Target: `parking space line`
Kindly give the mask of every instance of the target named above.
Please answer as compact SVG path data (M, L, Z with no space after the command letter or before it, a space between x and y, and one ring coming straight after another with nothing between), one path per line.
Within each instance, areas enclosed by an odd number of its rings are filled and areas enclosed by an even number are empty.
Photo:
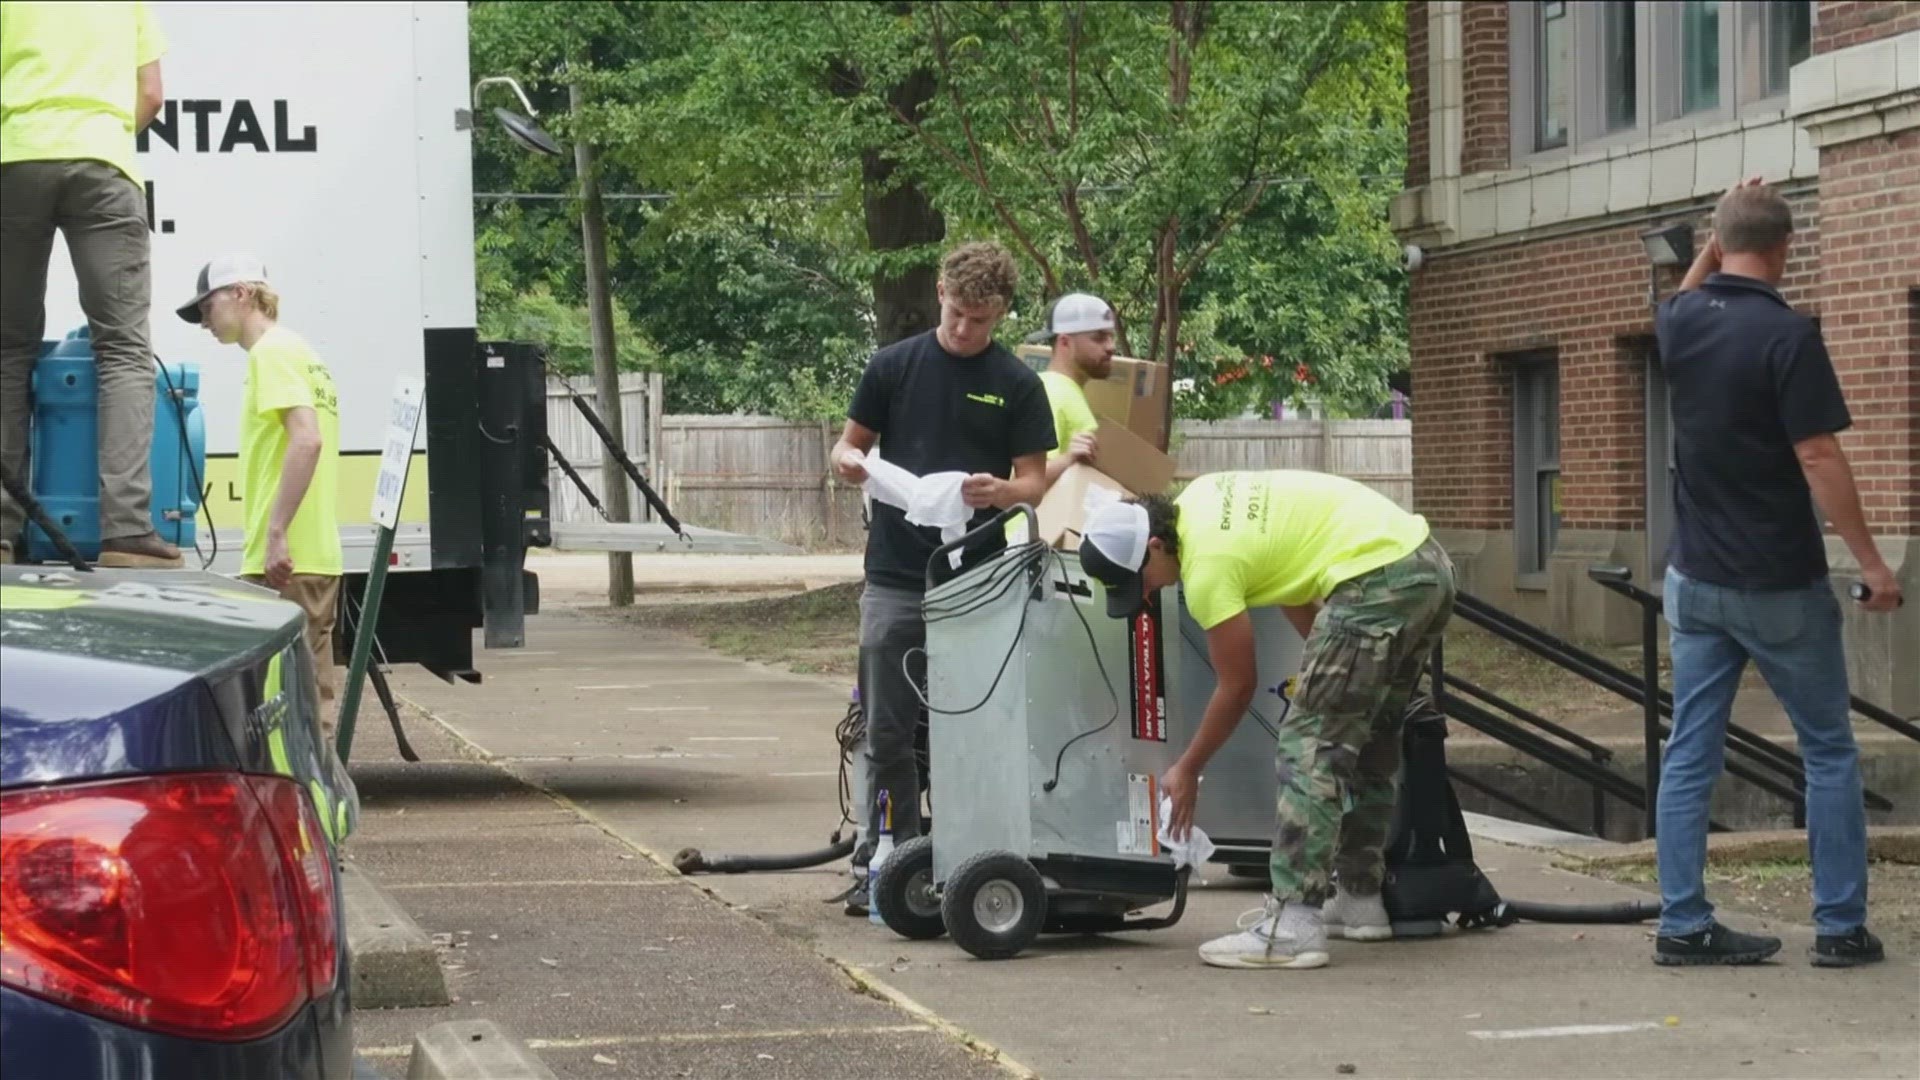
M1475 1030L1469 1032L1473 1037L1488 1040L1508 1040L1616 1034L1644 1030L1656 1030L1662 1027L1661 1023L1653 1021L1606 1024L1580 1024L1521 1029L1489 1030Z
M389 891L443 889L498 888L617 887L657 887L676 884L672 879L549 879L551 880L426 882L382 885Z
M562 755L501 756L496 759L503 762L534 763L561 763L624 760L642 761L695 759L708 760L731 759L736 755L721 753L665 751L659 752L608 754L597 753Z
M626 1036L611 1036L550 1039L532 1038L524 1041L529 1050L592 1049L637 1046L739 1042L763 1040L831 1039L850 1037L897 1034L932 1033L936 1028L925 1024L902 1024L710 1032L689 1032ZM404 1057L411 1053L411 1046L377 1046L357 1049L361 1056L372 1058Z

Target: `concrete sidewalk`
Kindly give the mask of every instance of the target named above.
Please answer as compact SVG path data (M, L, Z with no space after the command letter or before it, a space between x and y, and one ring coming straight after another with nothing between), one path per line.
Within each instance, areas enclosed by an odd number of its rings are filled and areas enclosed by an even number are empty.
M781 934L904 994L1020 1064L1048 1077L1418 1076L1795 1077L1920 1077L1920 967L1911 956L1851 973L1814 970L1803 959L1812 934L1805 926L1771 926L1788 941L1778 963L1748 970L1674 970L1652 966L1647 927L1520 926L1429 941L1368 946L1336 941L1333 967L1317 972L1223 972L1201 967L1192 950L1260 901L1260 891L1211 874L1177 928L1128 935L1046 939L1014 962L976 962L946 940L910 943L824 903L847 883L841 867L780 874L702 877L698 883ZM821 846L837 820L833 728L845 709L847 686L729 660L669 634L557 614L530 622L527 650L482 654L483 687L450 687L411 669L396 677L396 688L512 772L548 789L658 861L689 845L714 853L801 851ZM1483 842L1480 860L1503 895L1544 902L1602 902L1644 894L1552 868L1547 852ZM585 927L602 962L634 960L643 942L614 928ZM892 1075L938 1075L904 1063L887 1069ZM1763 921L1733 914L1733 924L1758 929ZM385 737L378 727L363 727L369 746Z
M348 843L348 859L373 878L436 940L454 1001L447 1007L361 1011L354 1014L358 1052L388 1077L405 1076L413 1036L440 1021L490 1019L503 1024L561 1077L886 1077L904 1074L987 1078L1004 1073L927 1020L874 996L844 971L663 868L564 804L471 755L449 733L416 715L408 733L424 761L400 763L384 721L375 713L362 722L352 770L364 804L360 828Z

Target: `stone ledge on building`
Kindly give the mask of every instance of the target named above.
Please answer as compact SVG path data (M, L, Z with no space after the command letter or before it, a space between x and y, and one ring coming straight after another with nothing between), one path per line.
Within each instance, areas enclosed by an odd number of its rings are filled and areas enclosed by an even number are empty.
M1790 113L1817 148L1920 128L1920 29L1896 36L1862 43L1809 58L1791 69Z

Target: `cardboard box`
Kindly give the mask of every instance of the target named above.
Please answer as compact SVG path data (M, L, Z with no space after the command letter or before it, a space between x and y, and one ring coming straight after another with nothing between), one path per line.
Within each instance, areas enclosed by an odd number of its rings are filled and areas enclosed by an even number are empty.
M1176 465L1169 456L1116 420L1101 419L1094 433L1096 449L1092 464L1095 469L1118 482L1132 494L1159 494L1165 492L1175 477Z
M1078 463L1068 468L1050 489L1036 509L1040 539L1050 546L1069 551L1077 550L1081 530L1088 515L1103 504L1141 494L1162 493L1172 481L1175 469L1171 459L1111 419L1103 419L1095 433L1097 450L1094 464Z
M1095 415L1117 420L1153 447L1163 451L1168 447L1167 411L1171 390L1170 371L1168 365L1116 356L1107 379L1089 381L1085 388L1088 403ZM1016 356L1033 371L1045 371L1051 359L1051 350L1041 346L1023 344L1016 349Z
M1169 441L1167 413L1171 390L1170 370L1166 364L1115 357L1108 378L1090 381L1085 388L1088 404L1096 415L1121 421L1128 429L1158 450L1165 451Z

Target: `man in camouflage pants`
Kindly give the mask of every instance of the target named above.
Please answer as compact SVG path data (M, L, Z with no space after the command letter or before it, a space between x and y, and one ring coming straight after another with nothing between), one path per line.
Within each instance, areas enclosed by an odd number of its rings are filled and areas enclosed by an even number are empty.
M1193 742L1161 781L1173 805L1170 832L1182 837L1190 830L1201 770L1238 727L1256 687L1256 651L1249 608L1281 606L1306 641L1294 708L1279 730L1277 826L1271 861L1272 896L1243 930L1202 945L1202 961L1220 967L1305 969L1327 965L1326 927L1338 925L1351 940L1383 940L1393 934L1380 896L1384 849L1395 806L1403 720L1422 665L1450 619L1456 594L1453 566L1424 521L1360 483L1319 472L1277 471L1210 474L1197 479L1175 500L1154 496L1108 506L1089 516L1079 552L1084 570L1107 587L1109 615L1132 618L1152 592L1180 582L1187 610L1206 631L1217 686Z

